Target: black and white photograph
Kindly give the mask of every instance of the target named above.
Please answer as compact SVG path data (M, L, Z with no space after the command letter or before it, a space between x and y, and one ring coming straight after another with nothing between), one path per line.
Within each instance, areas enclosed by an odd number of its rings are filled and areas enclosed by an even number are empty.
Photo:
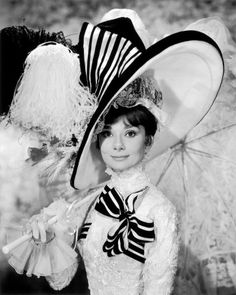
M0 0L0 258L0 295L7 295L206 295L236 295L236 2L231 0L49 0Z

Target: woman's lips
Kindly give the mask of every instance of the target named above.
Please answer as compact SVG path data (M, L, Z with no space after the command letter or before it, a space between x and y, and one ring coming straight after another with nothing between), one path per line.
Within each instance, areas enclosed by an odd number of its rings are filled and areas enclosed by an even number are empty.
M112 156L110 157L116 161L121 161L126 159L130 156L126 155L124 156Z

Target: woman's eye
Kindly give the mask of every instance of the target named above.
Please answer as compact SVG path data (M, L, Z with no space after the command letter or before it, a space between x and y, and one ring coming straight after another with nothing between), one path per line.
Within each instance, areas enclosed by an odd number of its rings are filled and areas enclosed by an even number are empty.
M137 133L137 132L133 130L130 130L126 132L126 136L131 137L135 137Z
M102 131L100 134L101 137L106 138L111 136L111 132L107 130L106 131Z

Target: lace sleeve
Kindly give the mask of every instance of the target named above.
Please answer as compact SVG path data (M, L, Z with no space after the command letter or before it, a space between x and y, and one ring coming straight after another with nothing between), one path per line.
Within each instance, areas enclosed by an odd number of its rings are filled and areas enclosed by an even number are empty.
M168 205L161 208L154 207L152 211L154 214L154 220L156 231L156 240L154 244L147 250L146 260L143 271L144 289L143 295L153 295L158 293L158 295L167 295L171 293L173 282L177 264L178 248L179 243L179 239L177 231L177 215L176 210L172 204L168 203Z
M79 257L73 258L74 263L63 269L63 271L57 272L45 277L51 287L55 290L61 290L67 286L69 285L75 274L77 270L78 266L79 263L81 259L80 254ZM89 200L91 201L86 202L83 206L77 209L73 212L72 213L71 219L75 221L68 222L70 226L76 225L78 231L79 231L86 217L90 207L93 202L93 201ZM57 232L57 237L61 238L62 240L70 245L73 243L67 238L71 235L68 235L68 227L64 225L62 224L64 223L57 223L58 229L54 227L56 234ZM62 263L61 258L62 257L57 257L57 262L61 264ZM74 243L76 244L76 237L75 235L75 239ZM71 249L71 251L75 251L73 250Z
M59 273L49 276L45 277L49 284L51 288L58 291L63 289L64 288L69 285L75 274L77 270L78 266L78 260L76 260L75 263L63 271Z
M61 290L70 284L70 283L74 276L76 272L81 258L75 257L77 258L72 258L74 259L74 263L63 269L62 271L54 273L49 276L45 277L49 284L52 289L57 290ZM73 227L76 225L78 231L79 231L89 210L89 207L91 202L86 202L85 205L79 208L72 213L71 220L68 225ZM58 226L57 230L55 225L54 229L56 233L56 236L63 240L65 242L69 245L72 246L72 240L70 239L71 235L68 235L68 232L69 228L63 224L63 222L55 224ZM57 262L61 264L62 263L61 258L62 257L57 257ZM75 238L74 244L76 244L76 235L75 233L74 240ZM70 251L74 251L74 249L72 250Z

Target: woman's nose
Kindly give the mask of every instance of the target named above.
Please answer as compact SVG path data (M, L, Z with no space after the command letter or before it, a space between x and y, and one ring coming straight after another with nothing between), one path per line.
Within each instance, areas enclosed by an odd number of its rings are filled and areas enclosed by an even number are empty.
M124 142L123 141L121 137L119 136L118 136L114 137L114 139L113 146L114 150L121 151L119 150L124 150L125 148Z

